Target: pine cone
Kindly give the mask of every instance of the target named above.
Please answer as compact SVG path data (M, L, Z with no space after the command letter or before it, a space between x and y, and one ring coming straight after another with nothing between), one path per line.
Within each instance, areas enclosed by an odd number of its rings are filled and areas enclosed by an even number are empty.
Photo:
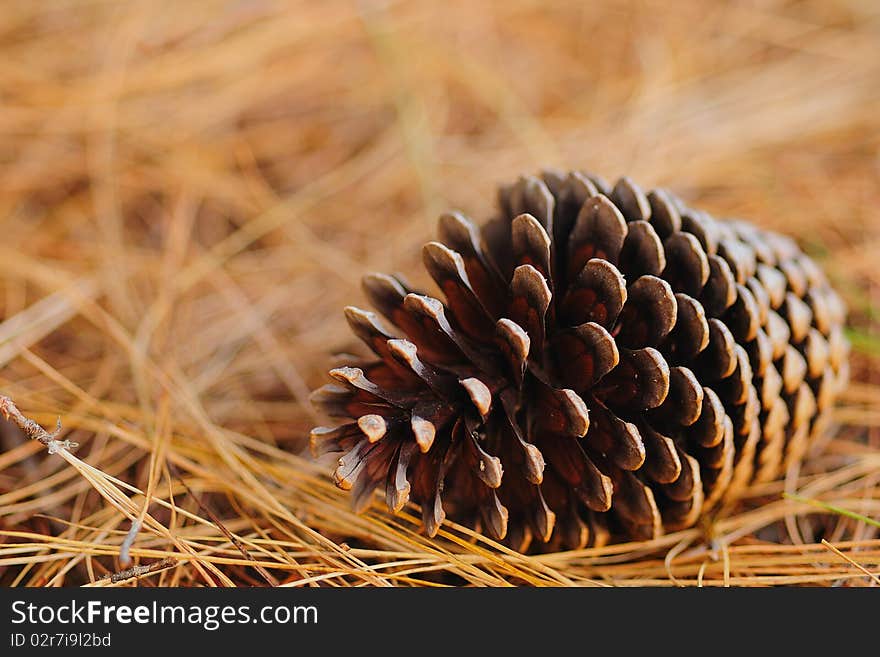
M409 499L420 505L427 535L434 536L446 515L525 552L533 539L550 545L544 549L602 544L609 540L646 539L689 526L721 500L733 498L750 482L771 480L797 459L826 423L830 406L848 377L843 304L816 265L788 238L739 221L719 221L659 189L646 194L627 177L612 187L591 174L548 171L500 189L500 214L479 230L461 214L447 214L439 220L439 240L423 247L424 263L447 303L414 291L399 277L373 273L363 280L370 302L404 337L395 337L375 314L349 306L345 311L352 330L378 357L330 371L335 383L315 391L314 402L330 415L350 419L339 427L313 429L311 440L314 453L343 452L333 478L342 489L352 489L355 509L367 507L377 486L384 486L388 508L397 513Z

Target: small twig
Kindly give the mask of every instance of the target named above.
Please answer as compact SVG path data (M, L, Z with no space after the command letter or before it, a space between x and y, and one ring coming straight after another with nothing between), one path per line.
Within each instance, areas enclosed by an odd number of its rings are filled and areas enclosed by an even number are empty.
M109 574L105 575L100 579L109 579L112 583L116 583L135 578L177 565L178 561L175 557L167 557L163 559L152 563L148 565L137 565L127 569Z
M0 411L4 418L13 422L31 439L36 440L46 446L50 454L55 454L62 450L73 450L80 444L66 439L61 441L56 440L62 429L61 420L59 416L54 432L49 433L38 424L21 413L10 398L0 395Z

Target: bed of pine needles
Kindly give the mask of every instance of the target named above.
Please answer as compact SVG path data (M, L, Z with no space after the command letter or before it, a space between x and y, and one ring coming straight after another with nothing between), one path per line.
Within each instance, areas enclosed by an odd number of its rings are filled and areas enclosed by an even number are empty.
M638 0L591 2L210 2L71 0L3 2L0 21L0 388L4 413L17 406L29 432L0 419L0 586L288 586L603 585L640 586L880 585L880 335L876 320L880 294L880 10L877 3L839 0L724 2ZM357 349L341 313L344 304L365 304L358 280L367 271L398 271L425 286L419 252L441 211L455 207L482 221L493 211L495 184L546 166L589 169L612 179L626 173L645 186L664 185L714 214L739 216L792 235L820 262L848 302L854 380L838 405L833 431L803 466L707 518L700 526L649 542L525 557L448 522L435 541L421 536L413 509L391 518L379 500L361 517L305 449L309 427L321 422L307 402L310 389L324 382L334 353Z

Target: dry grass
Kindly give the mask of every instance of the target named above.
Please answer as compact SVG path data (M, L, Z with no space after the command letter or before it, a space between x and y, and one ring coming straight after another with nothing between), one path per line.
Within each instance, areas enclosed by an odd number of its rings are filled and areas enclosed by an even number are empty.
M77 452L52 455L6 422L0 426L0 584L9 586L112 585L572 585L878 585L880 500L880 334L876 326L880 246L880 10L869 0L762 1L730 3L635 1L533 3L529 2L112 2L104 0L4 1L0 18L0 391L45 427L63 417L63 437L81 444ZM309 388L323 382L331 353L353 348L340 308L363 300L357 281L367 270L400 270L424 284L418 254L440 210L455 206L480 219L489 213L496 183L545 165L588 168L612 177L625 172L647 185L667 185L715 213L739 215L794 235L828 270L851 306L854 383L843 398L827 448L781 482L754 488L747 499L696 528L646 543L523 557L450 524L435 542L421 537L414 513L389 518L380 504L355 517L321 466L302 456L303 438L316 419L306 400ZM785 491L834 509L782 496ZM133 520L141 531L126 543Z

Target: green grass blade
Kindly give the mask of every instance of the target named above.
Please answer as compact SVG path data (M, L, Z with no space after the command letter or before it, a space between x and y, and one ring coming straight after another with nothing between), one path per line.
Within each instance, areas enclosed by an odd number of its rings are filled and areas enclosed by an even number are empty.
M808 504L815 507L841 515L860 521L872 526L880 527L880 521L868 517L818 500L807 498L792 494L787 493L783 493L784 498Z

